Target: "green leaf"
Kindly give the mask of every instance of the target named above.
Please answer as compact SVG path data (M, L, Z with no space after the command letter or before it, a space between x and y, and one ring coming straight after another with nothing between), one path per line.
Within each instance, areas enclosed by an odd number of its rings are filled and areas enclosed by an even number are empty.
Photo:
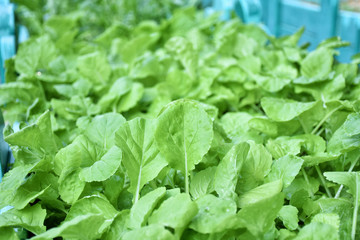
M101 98L98 103L101 107L103 111L111 110L115 108L118 104L120 99L122 99L122 96L126 94L132 89L133 85L132 81L128 78L126 77L122 77L114 82L107 93L101 97Z
M65 119L70 120L76 120L81 116L90 116L98 114L100 112L100 108L98 106L94 104L90 98L86 98L78 96L74 96L68 101L53 99L51 101L51 105L54 110L54 112Z
M331 78L329 81L312 83L313 84L301 85L296 85L295 88L295 92L298 93L307 93L311 94L314 98L315 100L327 102L328 101L334 100L338 100L343 96L346 85L345 79L341 73L340 75L336 76L331 76Z
M275 159L281 158L289 154L290 155L294 156L300 154L301 150L302 143L304 142L303 140L291 137L286 136L282 136L272 140L271 139L267 142L266 147Z
M266 176L266 181L271 182L277 180L282 180L284 188L288 187L292 182L298 174L301 168L304 161L304 160L298 157L291 155L285 155L285 156L278 159L274 161L273 165L272 165L270 173Z
M248 191L258 186L263 183L265 177L270 171L272 163L272 158L270 153L266 149L263 145L259 144L255 144L255 143L249 140L250 149L246 159L243 163L243 165L240 171L240 177L238 181L237 190L243 193Z
M327 76L330 72L332 68L333 60L333 51L327 48L323 47L321 47L307 55L303 61L301 63L301 74L307 78L311 79L315 79L314 80L310 82L321 80L327 77Z
M115 206L117 205L119 196L126 186L125 182L126 180L126 175L122 168L119 168L117 172L108 179L107 180L103 182L104 194L113 205Z
M226 155L221 161L218 166L214 178L214 189L218 194L220 198L227 198L234 199L236 195L235 191L238 180L238 177L243 164L246 159L250 148L248 143L239 143L241 144L234 145L229 151Z
M59 179L59 192L62 199L66 202L70 204L73 204L80 196L80 195L84 189L85 185L85 181L81 180L79 175L81 171L82 170L79 169L75 170L67 171L66 173L61 175Z
M271 119L275 121L283 122L291 120L298 116L302 113L310 109L315 106L316 102L300 102L289 99L285 99L268 97L265 97L261 99L261 105L265 112L267 116Z
M192 177L190 184L190 193L193 199L197 199L205 195L214 191L214 179L217 169L216 167L209 167L205 169L197 173L196 173L194 177Z
M51 229L43 233L32 238L32 239L37 240L44 240L53 239L57 237L61 237L69 239L80 239L78 238L95 239L101 237L102 232L99 231L105 220L105 218L100 214L95 215L93 214L86 214L77 216L69 221L65 221L57 227Z
M167 230L162 226L158 224L153 224L134 230L130 231L125 234L124 234L122 239L126 240L141 239L146 239L167 240L175 240L176 238Z
M15 192L21 185L25 180L26 177L31 170L34 166L34 164L29 164L27 165L21 165L14 168L5 174L0 185L0 209L6 206L11 204L11 202L15 196Z
M283 205L283 196L280 192L279 194L273 196L269 198L264 199L253 204L248 205L240 210L237 215L238 215L239 220L238 220L240 224L248 229L253 235L258 237L262 236L265 232L269 230L274 223L274 221Z
M52 239L56 237L70 238L77 239L81 238L92 239L96 239L100 237L103 233L111 224L117 215L118 213L110 203L105 199L101 197L97 196L93 196L86 198L82 199L75 203L71 208L66 218L58 227L52 228L46 232L34 237L34 239Z
M111 69L106 57L103 53L99 52L95 52L79 57L77 60L77 67L82 76L83 76L88 79L95 84L100 84L105 85L109 79L111 73Z
M197 55L195 53L194 55L194 50L192 44L187 39L180 37L173 37L165 44L165 48L169 51L175 54L175 55L180 61L186 70L186 71L192 79L195 79L197 71L198 63Z
M58 178L53 175L49 173L38 172L32 175L28 178L26 180L16 191L14 195L14 199L12 201L11 205L18 209L23 209L29 203L34 201L34 200L43 196L46 197L50 197L55 200L59 196L57 192L57 184Z
M321 213L317 214L313 217L312 222L316 222L325 223L331 225L337 229L337 231L339 231L340 223L340 218L338 214L330 213Z
M136 106L136 105L143 96L144 92L144 88L142 84L138 83L133 83L131 90L127 93L122 96L119 101L116 107L117 111L119 112L123 112L127 111Z
M322 198L324 199L320 199L316 202L318 203L322 213L331 214L330 219L333 219L332 215L337 214L340 218L340 222L339 231L340 239L351 239L352 218L353 212L352 203L347 200L348 199ZM337 219L336 222L332 221L330 222L337 223ZM326 221L327 220L321 219L322 221ZM326 223L328 222L323 222Z
M88 167L94 164L97 160L101 158L103 154L103 151L89 140L86 136L80 135L73 142L67 146L63 148L56 154L54 164L54 170L60 177L70 171L77 170L81 167Z
M113 146L109 151L102 156L100 160L96 161L92 166L82 169L80 173L79 177L86 182L103 181L109 178L116 172L119 167L121 163L122 157L122 153L121 149L115 146Z
M181 100L170 103L164 111L159 117L155 135L155 139L161 153L173 168L180 170L185 176L185 184L186 192L189 192L188 174L201 160L203 156L207 153L210 147L213 136L212 123L206 112L202 109L194 102L190 100Z
M0 230L0 240L18 240L20 239L13 228L9 227L1 227Z
M360 114L358 113L351 113L353 114L349 114L343 126L344 130L345 133L349 136L357 135L360 134L360 128L358 124L360 123Z
M354 196L354 198L358 199L359 205L360 203L360 173L356 172L325 172L324 175L328 180L336 183L345 185L349 188L349 192Z
M15 59L15 69L18 73L31 76L35 74L35 72L40 71L47 68L49 63L56 57L57 51L53 43L47 35L42 36L37 38L30 39L19 47L19 49Z
M128 209L121 211L115 218L110 226L109 230L101 237L105 240L122 239L122 237L128 230L126 223L129 218L129 213L131 212Z
M304 165L305 167L314 166L319 164L325 162L333 161L339 158L340 155L338 154L332 154L325 152L327 153L320 153L315 155L309 156L303 156L302 158L304 161Z
M46 231L46 227L44 226L44 222L46 215L46 210L41 208L40 204L35 204L37 205L29 206L21 210L11 209L7 211L0 214L0 227L22 227L35 234L39 234Z
M331 225L325 223L313 222L312 222L301 229L298 235L295 239L296 240L306 240L310 239L329 240L335 240L339 239L339 236L337 230L336 232L336 228Z
M128 41L119 41L117 42L119 46L118 47L116 54L120 54L123 61L129 64L132 64L135 59L139 56L143 54L152 44L158 40L159 36L158 34L142 34Z
M270 120L266 118L251 118L248 123L250 128L251 128L264 133L272 137L278 135L278 127L275 123Z
M228 225L228 220L235 217L236 211L236 206L235 202L229 199L221 199L209 194L206 195L196 200L196 204L198 205L199 210L197 214L193 219L189 227L194 230L201 233L212 233L221 232L227 229Z
M9 104L15 101L25 105L27 107L31 105L34 101L34 100L38 98L38 100L42 102L45 100L44 97L44 93L42 89L39 89L38 85L28 82L24 82L16 81L18 82L13 82L5 84L0 85L0 104L2 105Z
M127 35L129 30L127 26L123 24L119 23L114 23L112 26L107 29L102 33L95 39L95 42L100 43L105 46L109 47L110 46L113 39L123 36L125 36Z
M278 214L279 219L281 220L287 229L292 230L296 230L298 227L298 223L299 221L298 216L298 212L299 212L297 208L293 206L289 205L284 205L280 210Z
M264 76L258 75L254 76L254 78L259 86L265 90L269 92L277 92L281 90L291 82L291 80L280 76L276 76L277 74L275 73L271 73L273 74L268 74L271 76ZM279 68L283 71L285 70L286 72L286 68L281 69L279 65ZM295 69L295 77L297 73Z
M349 46L351 44L350 42L342 41L340 37L339 36L335 36L324 40L319 44L317 48L325 47L328 48L337 48Z
M228 112L221 117L220 122L222 126L228 135L233 141L233 142L238 143L243 142L249 140L253 140L256 142L261 142L260 137L259 138L258 133L251 129L249 123L253 117L253 116L246 112Z
M198 210L196 203L192 202L188 194L184 193L181 193L164 201L157 210L153 212L149 219L149 224L160 224L164 226L171 227L175 229L179 228L183 228L187 226L194 216L197 214ZM176 208L173 207L176 206Z
M142 227L146 224L148 218L152 212L159 203L161 199L165 196L166 190L164 187L160 187L148 193L144 196L139 199L132 207L130 211L130 213L129 220L127 225L130 229L134 229Z
M82 215L91 214L95 215L102 214L102 216L106 220L103 224L102 228L105 228L109 226L118 213L116 209L109 203L107 199L101 196L93 195L94 196L89 196L81 199L77 201L77 202L73 204L65 219L65 222L70 221L76 218L77 216ZM97 231L94 229L92 229L92 231Z
M238 204L239 207L242 208L260 201L264 199L271 198L271 197L276 195L281 192L283 185L281 180L277 180L272 182L261 185L245 193L239 197Z
M134 199L135 203L138 200L141 189L146 183L154 179L158 174L167 164L167 163L160 154L155 142L154 133L156 125L156 121L142 118L137 118L127 122L119 128L116 134L116 144L123 150L124 158L123 163L128 173L130 180L130 186L129 191L135 195Z
M17 132L12 134L5 137L5 141L12 145L27 147L38 151L42 153L52 153L52 154L56 152L58 148L56 143L54 133L53 135L51 124L50 113L51 112L47 111L37 119L36 123L26 127Z
M83 129L84 133L91 141L95 143L99 146L105 149L109 149L115 145L115 133L121 126L126 121L124 117L120 114L114 113L108 113L96 116L89 125L83 126L78 126Z

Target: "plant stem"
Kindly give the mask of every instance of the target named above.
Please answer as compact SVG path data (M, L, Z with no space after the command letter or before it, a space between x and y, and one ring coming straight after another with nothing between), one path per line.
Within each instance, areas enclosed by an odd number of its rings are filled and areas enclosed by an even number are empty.
M184 136L184 144L185 160L184 158L185 162L184 161L185 169L185 191L188 195L189 193L189 178L188 165L187 152L185 140L185 133Z
M355 177L356 182L355 185L356 189L355 191L354 210L353 214L352 229L351 236L352 240L355 240L356 228L357 224L357 220L359 200L358 183L358 175L356 172Z
M327 194L329 198L332 198L333 197L331 193L326 184L326 182L324 178L320 168L319 165L315 165L315 168L323 185Z
M318 135L319 136L325 129L326 128L322 128L314 135Z
M342 190L344 186L345 185L341 184L334 198L335 198L335 199L339 197ZM352 172L353 169L358 161L360 157L358 158L357 159L357 160L352 163L348 171L348 172Z
M304 178L306 182L309 187L309 190L310 196L313 200L314 198L314 193L312 191L310 183L306 172L304 168L301 169L301 170L303 174Z
M315 134L325 121L334 113L338 110L344 106L341 105L337 107L332 110L327 114L324 117L317 125L312 131L311 134Z
M306 127L302 120L300 120L302 119L298 117L299 122L305 134L306 134L310 133L308 132Z
M188 173L186 173L185 180L185 192L189 194L189 178Z

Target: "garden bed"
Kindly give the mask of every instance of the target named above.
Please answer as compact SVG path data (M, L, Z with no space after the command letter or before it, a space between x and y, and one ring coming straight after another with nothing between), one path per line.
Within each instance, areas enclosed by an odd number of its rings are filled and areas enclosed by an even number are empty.
M360 176L359 172L360 78L358 66L360 58L356 57L349 63L341 64L334 60L338 49L349 44L338 38L325 39L312 51L299 43L303 30L281 38L270 37L260 26L243 24L238 18L220 22L218 14L206 16L198 8L165 1L159 6L157 1L152 2L154 13L144 8L144 1L108 1L98 4L91 0L78 2L63 0L50 6L34 1L18 8L31 35L30 39L20 44L16 56L7 61L6 83L0 86L0 107L8 124L3 132L16 160L0 184L0 235L8 239L30 238L37 239L154 239L166 240L197 239L307 239L311 238L354 239L359 238L358 216ZM19 129L13 129L14 123L19 123Z

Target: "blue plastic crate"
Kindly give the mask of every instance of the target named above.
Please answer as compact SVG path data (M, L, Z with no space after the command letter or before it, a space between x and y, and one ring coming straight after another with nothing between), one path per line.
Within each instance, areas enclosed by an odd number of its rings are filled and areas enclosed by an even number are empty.
M337 58L338 60L342 62L346 62L350 61L351 57L355 54L360 52L360 13L344 11L340 11L337 24L337 35L339 35L343 40L348 41L352 44L348 47L344 48L341 49L341 53Z
M262 8L261 1L259 0L236 0L234 5L234 9L237 15L241 18L244 23L260 23L262 20Z
M14 9L14 5L12 4L1 4L0 2L0 36L9 35L11 35L15 33L15 24Z
M268 33L279 37L280 36L292 34L305 25L305 31L300 41L300 44L310 42L311 44L310 49L314 49L319 43L325 39L335 36L340 36L343 40L351 42L351 47L340 49L341 54L337 59L343 62L349 62L352 55L360 52L360 13L340 11L339 6L339 0L309 0L305 1L299 0L234 0L232 8L229 4L226 7L224 2L220 0L214 0L213 5L215 10L222 11L224 20L229 19L232 10L246 23L264 23L266 27L263 27Z
M5 5L10 3L10 1L8 0L0 0L0 4Z
M221 19L224 20L229 20L231 16L231 12L232 12L234 8L235 0L213 0L213 8L215 11L219 11L222 12Z
M338 0L322 0L320 5L313 4L298 0L261 0L264 7L264 12L265 12L263 20L273 34L277 36L287 35L293 33L303 26L305 26L306 30L301 41L304 42L311 42L313 48L323 40L336 35L336 25L338 10Z
M5 73L4 64L6 59L10 58L14 55L16 50L15 33L15 28L14 5L10 4L8 0L0 0L0 84L5 82ZM3 175L7 170L7 166L9 155L9 148L4 140L3 136L4 120L0 110L0 182L2 179Z
M0 83L6 82L4 78L5 74L4 64L5 60L12 57L15 53L16 48L15 33L15 24L14 9L14 5L9 3L9 1L0 0Z
M0 61L1 65L0 70L0 83L4 83L5 81L5 73L4 64L6 59L10 58L15 55L15 49L16 45L15 40L15 36L13 35L6 35L8 36L4 36L0 37Z
M340 49L340 55L336 58L342 62L349 62L352 55L360 52L360 13L341 11L339 8L339 0L314 0L309 3L311 1L291 0L261 0L263 8L263 20L273 34L277 36L281 36L291 34L303 26L305 26L305 32L299 43L311 42L310 49L314 49L320 42L327 38L335 36L340 36L342 40L350 42L352 46Z

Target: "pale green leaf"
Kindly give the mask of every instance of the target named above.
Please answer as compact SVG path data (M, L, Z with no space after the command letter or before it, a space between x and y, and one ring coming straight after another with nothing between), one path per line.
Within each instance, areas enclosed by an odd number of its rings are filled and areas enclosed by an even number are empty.
M221 199L214 196L215 195L208 194L196 200L196 204L198 205L199 211L192 221L189 227L194 230L201 233L214 233L223 231L227 229L228 225L228 220L235 217L236 209L236 203L229 199Z
M37 204L32 206L28 206L21 210L11 209L7 211L0 214L0 227L22 227L35 234L39 234L46 231L46 227L44 226L44 222L46 215L46 210L41 208L41 204Z
M246 159L250 148L248 143L239 143L241 144L234 145L220 162L216 170L214 178L214 189L218 194L220 198L229 198L234 199L236 195L235 192L239 174L242 167L243 163Z
M268 97L264 97L261 101L261 105L265 112L268 117L274 121L283 122L291 120L298 116L302 113L310 109L315 106L316 102L299 102L294 100L288 99Z
M153 212L149 219L149 224L160 224L164 226L175 228L182 228L187 226L192 219L198 212L198 208L195 202L192 202L188 194L184 193L181 193L164 201L157 210Z
M125 240L143 239L170 240L175 240L176 238L167 230L162 226L158 224L153 224L134 230L128 232L124 234L122 239Z
M79 176L80 178L81 179L87 182L102 181L103 181L109 178L116 172L119 167L121 163L122 157L122 153L121 149L115 146L113 146L109 151L102 156L100 160L96 161L92 166L82 169Z
M289 205L284 205L280 210L278 214L279 219L281 220L287 229L292 230L296 230L298 226L299 219L298 218L298 212L299 212L297 208L293 206Z
M130 211L129 220L127 225L130 229L134 229L139 228L145 225L149 216L158 204L161 199L165 196L166 191L167 190L163 187L156 189L142 197L133 205Z
M266 181L271 182L277 180L282 180L284 188L288 187L292 182L298 174L301 168L304 161L304 160L298 157L291 155L286 155L276 160L275 160L271 168L271 170L267 177L266 176Z
M185 179L187 179L188 173L200 162L202 158L209 150L213 136L212 121L204 110L197 106L197 104L190 100L179 100L168 104L163 113L159 116L155 136L156 142L161 152L172 167L179 170L185 174ZM188 192L188 183L185 185Z
M154 133L156 125L156 121L142 118L136 118L122 125L116 134L116 144L123 150L123 163L126 169L130 179L130 186L129 191L135 195L135 201L139 199L139 194L143 186L148 182L154 179L158 174L167 164L164 158L160 154L155 142Z

